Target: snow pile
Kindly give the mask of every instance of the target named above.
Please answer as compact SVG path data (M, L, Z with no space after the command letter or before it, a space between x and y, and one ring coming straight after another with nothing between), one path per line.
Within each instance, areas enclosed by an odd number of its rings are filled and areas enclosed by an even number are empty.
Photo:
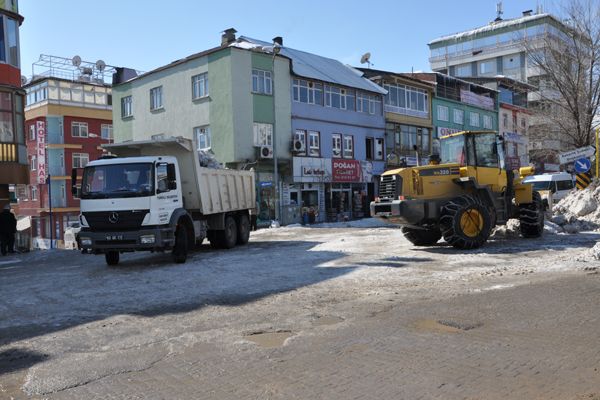
M600 260L600 242L598 243L596 243L593 248L589 249L585 254L586 258L597 260Z
M581 231L594 231L600 229L600 210L597 208L600 203L600 186L596 180L589 187L583 190L577 190L570 193L553 207L553 214L550 220L566 233L577 233Z
M498 238L511 237L515 237L520 235L520 223L518 219L509 219L505 225L500 225L494 228L489 238Z
M215 156L211 151L207 150L198 150L198 154L200 166L203 167L217 169L221 169L222 167L221 163L217 160Z

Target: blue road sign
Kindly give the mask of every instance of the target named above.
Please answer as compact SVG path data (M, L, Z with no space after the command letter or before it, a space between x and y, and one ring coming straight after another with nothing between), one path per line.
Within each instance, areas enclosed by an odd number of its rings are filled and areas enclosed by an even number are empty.
M591 166L591 162L589 159L585 158L581 158L577 160L576 160L574 164L575 169L577 173L584 173L590 170Z

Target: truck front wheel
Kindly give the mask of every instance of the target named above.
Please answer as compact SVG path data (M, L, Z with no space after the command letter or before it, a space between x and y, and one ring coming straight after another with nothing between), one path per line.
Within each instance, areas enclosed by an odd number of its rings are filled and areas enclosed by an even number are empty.
M176 263L183 263L187 260L188 246L188 237L186 229L183 225L178 225L175 235L175 244L172 251L173 258Z
M118 251L109 251L105 253L105 258L107 265L112 266L117 265L119 262L120 255Z
M482 246L487 240L491 231L491 224L489 210L476 196L464 195L453 199L445 204L441 209L440 226L444 239L451 245L460 249L473 249Z

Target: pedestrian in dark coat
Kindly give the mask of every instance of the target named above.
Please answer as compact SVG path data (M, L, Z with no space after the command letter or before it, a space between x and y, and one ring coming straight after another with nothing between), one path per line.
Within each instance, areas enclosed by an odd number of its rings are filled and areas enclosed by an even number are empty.
M10 203L4 206L3 210L0 214L0 254L5 255L8 253L14 253L14 244L16 229L17 222L15 216L11 213L10 209Z

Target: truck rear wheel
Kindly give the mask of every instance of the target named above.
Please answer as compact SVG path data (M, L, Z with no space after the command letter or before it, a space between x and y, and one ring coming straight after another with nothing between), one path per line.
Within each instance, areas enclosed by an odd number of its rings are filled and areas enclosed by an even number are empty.
M109 251L105 253L105 258L107 265L112 266L117 265L119 262L120 255L118 251Z
M450 200L442 207L440 221L440 226L443 237L450 244L456 248L463 249L469 249L478 248L486 242L491 232L491 222L490 214L487 207L476 197L468 195L464 195Z
M544 205L541 196L538 191L533 191L532 196L532 203L522 204L519 207L519 215L521 235L525 238L534 238L539 237L542 235L544 227Z
M238 231L237 225L234 218L232 216L228 216L225 218L224 229L217 232L217 242L219 247L229 249L234 247L237 243Z
M407 240L408 240L413 244L417 246L426 246L433 245L438 242L442 235L439 229L435 228L423 229L418 229L406 227L402 227L402 232Z
M238 218L237 244L242 245L248 243L250 234L250 222L247 214L243 214Z
M173 248L172 253L173 258L176 263L183 263L187 260L188 246L188 237L185 226L179 225L176 230L175 237L175 244Z

